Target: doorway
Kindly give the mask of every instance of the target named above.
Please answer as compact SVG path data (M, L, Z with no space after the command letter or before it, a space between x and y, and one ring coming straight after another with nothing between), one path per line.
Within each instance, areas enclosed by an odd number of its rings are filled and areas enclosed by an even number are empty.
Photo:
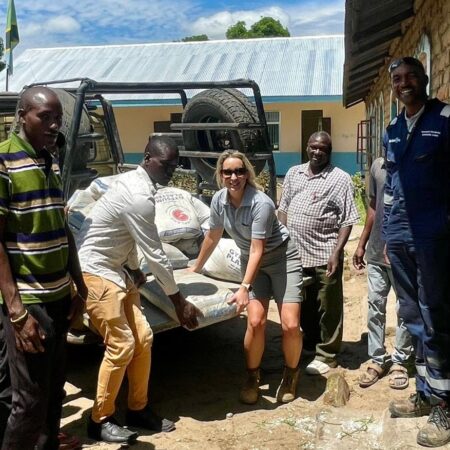
M320 131L325 131L331 135L331 117L323 117L323 110L303 110L301 118L301 134L302 138L301 147L301 157L302 163L308 162L308 158L306 150L309 137L315 132Z

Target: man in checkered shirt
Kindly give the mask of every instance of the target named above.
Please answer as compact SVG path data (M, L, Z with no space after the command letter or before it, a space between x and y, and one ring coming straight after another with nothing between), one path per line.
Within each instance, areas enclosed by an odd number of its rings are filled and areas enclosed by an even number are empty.
M332 149L332 142L329 134L323 131L315 133L309 138L307 152L309 159L308 163L292 167L286 175L278 213L280 221L286 225L300 253L303 265L304 275L312 277L313 283L305 288L305 293L301 315L301 324L306 338L306 347L315 348L315 359L306 367L306 372L311 375L324 374L337 365L336 356L340 349L342 339L343 319L343 291L342 284L343 262L343 250L354 224L358 222L359 218L354 200L352 180L349 175L329 162Z

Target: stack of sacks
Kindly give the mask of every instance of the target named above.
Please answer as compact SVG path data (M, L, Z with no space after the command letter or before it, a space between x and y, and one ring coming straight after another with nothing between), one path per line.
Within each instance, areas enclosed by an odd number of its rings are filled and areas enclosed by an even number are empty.
M204 234L208 228L209 216L209 207L186 191L177 188L167 187L160 187L155 196L155 221L163 247L174 269L187 267L188 259L197 257ZM77 190L68 201L68 222L76 240L82 224L97 200L104 194L121 174L99 178L93 181L86 190ZM148 269L143 260L144 272Z

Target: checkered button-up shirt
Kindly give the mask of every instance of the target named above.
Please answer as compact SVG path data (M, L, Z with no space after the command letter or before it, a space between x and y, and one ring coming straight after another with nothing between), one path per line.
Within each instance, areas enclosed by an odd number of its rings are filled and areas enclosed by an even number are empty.
M286 175L283 186L283 191L280 203L279 210L287 214L287 228L299 251L305 268L325 265L337 243L338 232L340 228L350 226L358 222L359 218L354 200L352 178L345 172L338 168L331 165L326 166L318 175L309 175L309 163L292 167Z

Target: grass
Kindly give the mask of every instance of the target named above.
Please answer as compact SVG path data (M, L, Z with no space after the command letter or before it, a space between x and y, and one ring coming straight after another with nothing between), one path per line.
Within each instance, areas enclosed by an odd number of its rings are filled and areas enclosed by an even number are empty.
M366 218L366 212L367 208L366 199L365 184L360 172L356 172L352 177L352 181L354 186L355 201L357 209L360 219L359 224L364 225Z

